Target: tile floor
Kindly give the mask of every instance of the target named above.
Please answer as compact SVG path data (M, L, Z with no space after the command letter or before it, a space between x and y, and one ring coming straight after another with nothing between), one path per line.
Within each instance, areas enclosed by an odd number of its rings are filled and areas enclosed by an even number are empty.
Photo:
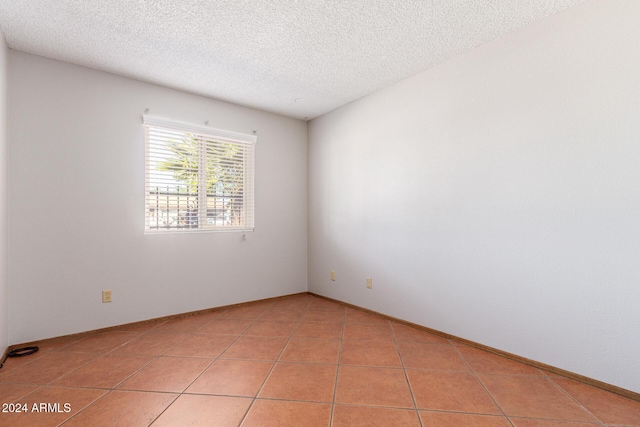
M70 338L43 344L38 354L18 359L9 359L0 371L0 402L6 412L26 407L28 413L0 412L0 426L262 426L395 426L559 427L640 426L640 403L503 358L307 294L301 294L272 301L255 303L199 315L121 328L82 338Z

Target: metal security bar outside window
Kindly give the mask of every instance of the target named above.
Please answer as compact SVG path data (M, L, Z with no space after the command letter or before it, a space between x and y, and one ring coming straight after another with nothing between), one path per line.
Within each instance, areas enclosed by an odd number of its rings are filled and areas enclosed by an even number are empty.
M256 136L144 116L146 150L145 171L145 232L150 233L172 231L207 231L254 230L254 152Z

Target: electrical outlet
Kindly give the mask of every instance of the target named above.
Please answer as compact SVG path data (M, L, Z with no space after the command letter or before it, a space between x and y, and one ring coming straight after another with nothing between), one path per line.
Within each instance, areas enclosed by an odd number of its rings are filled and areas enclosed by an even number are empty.
M372 289L372 279L371 277L367 277L366 280L366 286L368 289Z
M334 281L336 280L336 275L335 271L331 271L331 280Z
M102 302L104 303L108 303L112 302L112 290L103 290L102 293Z

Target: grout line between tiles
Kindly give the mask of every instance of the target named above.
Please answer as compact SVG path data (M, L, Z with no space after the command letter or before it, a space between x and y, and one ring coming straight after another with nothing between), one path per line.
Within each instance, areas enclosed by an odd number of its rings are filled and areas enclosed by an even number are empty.
M61 426L69 422L85 410L96 402L104 397L110 393L110 391L106 391L105 393L87 404L82 408L75 414L66 419L59 424L59 426Z
M78 416L92 406L106 397L115 392L118 392L119 390L112 389L108 389L104 394L88 404L77 413L62 422L59 426L62 426L68 423L73 419ZM176 396L167 406L161 413L163 413L168 407L172 405L179 396L179 394L175 393L164 393L167 394L172 394ZM134 392L147 393L162 393L160 392L137 391ZM156 417L149 425L151 425L158 418ZM129 393L133 391L122 391Z
M248 325L215 357L211 361L196 378L192 381L179 393L172 392L152 391L147 391L137 390L135 391L142 392L176 394L176 396L157 416L150 424L151 425L175 403L185 392L215 361L219 360L221 355L242 336L247 329L257 321L257 319L253 319L249 325ZM126 378L108 391L103 397L112 392L117 390L117 387L139 372L145 367L164 356L165 358L165 354L175 347L179 345L187 339L186 335L185 337L166 349L160 354L155 356L146 364L131 375ZM158 325L154 328L152 328L142 333L137 337L113 349L106 353L107 354L124 345L142 336L149 334L160 325ZM199 326L196 330L200 329L210 322L217 320L218 316L217 316L212 319ZM167 333L176 333L188 335L194 335L194 332L164 332ZM229 310L223 310L221 314L227 311ZM164 324L169 321L161 323ZM74 417L78 415L77 413Z
M400 350L399 343L396 334L396 332L390 322L390 327L392 332L393 340L399 357L406 383L409 389L414 406L414 408L420 427L423 427L422 418L421 420L420 413L418 407L412 387L408 377L407 370L405 364L404 359Z
M449 340L449 342L454 350L467 366L470 372L478 383L480 384L483 389L491 399L507 421L512 427L515 427L511 420L507 415L503 409L494 397L489 391L485 385L472 367L456 346Z
M236 337L211 363L206 369L202 371L200 375L189 384L181 394L181 397L189 387L194 384L197 379L205 373L216 361L221 360L234 360L232 359L224 359L220 357L242 336L244 336L244 333L262 317L267 310L275 305L275 301L273 301L261 312L259 316L255 319L240 332ZM258 393L253 397L251 403L247 408L239 422L238 425L239 426L243 423L253 404ZM275 365L275 361L267 375L267 378Z
M299 326L303 318L304 314L302 314L296 323L296 325L291 332L287 338L287 340L274 361L270 369L258 390L252 400L245 413L237 426L241 426L244 422L251 409L254 405L260 393L264 387L271 375L282 354L285 350L290 342L291 338ZM311 302L310 298L303 313L306 313L309 309ZM275 302L270 306L270 308L274 306ZM263 314L267 311L265 310L262 314ZM257 318L259 319L262 315Z
M342 354L343 349L344 335L346 324L346 308L343 312L343 317L342 324L339 341L338 356L336 367L336 379L334 384L333 397L331 404L331 409L329 422L329 426L333 426L333 420L335 411L337 390L338 386L340 368L341 364Z
M189 393L185 393L214 363L219 360L222 355L226 351L252 326L257 321L255 319L248 325L225 347L220 352L190 383L186 386L170 404L162 411L158 415L150 424L151 425L157 421L179 398L185 394L192 395ZM164 351L159 357L161 357L176 346L186 339L186 336L184 339ZM195 330L197 331L206 325L215 321L219 316L216 317L205 323ZM249 405L243 417L244 418L250 407ZM225 310L219 314L221 314L229 310Z
M588 414L594 418L601 425L605 425L603 421L590 411L580 402L553 380L553 379L546 375L543 375L543 378L550 383L563 394L565 395L572 401Z

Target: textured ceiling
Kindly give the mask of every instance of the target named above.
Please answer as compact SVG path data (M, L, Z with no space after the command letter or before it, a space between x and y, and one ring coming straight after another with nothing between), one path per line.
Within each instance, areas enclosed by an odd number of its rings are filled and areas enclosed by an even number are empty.
M579 3L584 0L426 0L420 1L338 0L0 0L0 25L11 48L268 111L302 119L313 118L502 36L538 19Z

